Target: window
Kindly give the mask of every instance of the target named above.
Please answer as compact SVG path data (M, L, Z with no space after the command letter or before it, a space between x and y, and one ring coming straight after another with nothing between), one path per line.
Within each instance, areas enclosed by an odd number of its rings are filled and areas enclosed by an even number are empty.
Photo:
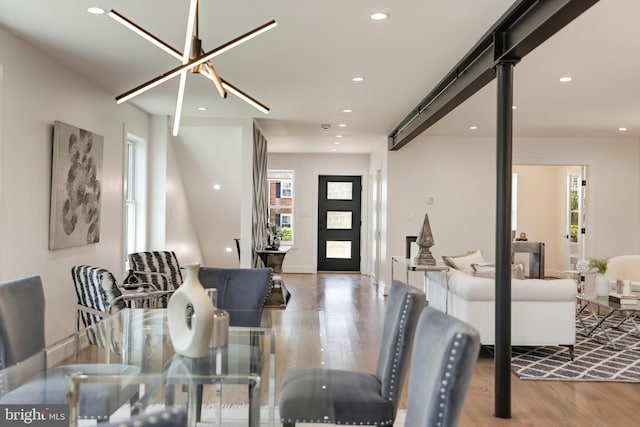
M276 225L281 228L282 233L281 242L288 244L293 244L293 234L294 226L293 219L294 197L294 172L289 170L268 170L267 175L268 215L268 223Z
M291 198L292 196L292 181L290 180L285 180L281 181L281 191L280 198Z
M578 238L580 226L580 201L581 179L580 175L569 174L568 179L568 197L569 227L568 234L570 243L578 243Z
M145 161L145 142L133 136L128 136L126 144L125 175L126 173L124 186L125 194L125 237L124 241L125 247L125 266L128 270L128 254L145 249L144 248L146 233L145 196L146 198Z

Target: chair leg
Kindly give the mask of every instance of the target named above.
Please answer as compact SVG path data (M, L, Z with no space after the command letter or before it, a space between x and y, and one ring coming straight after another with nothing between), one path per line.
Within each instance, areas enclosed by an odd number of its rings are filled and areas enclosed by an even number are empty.
M202 409L203 395L203 384L198 384L196 387L196 422L200 422L201 420Z
M295 423L289 423L283 422L282 426L285 427L295 427Z

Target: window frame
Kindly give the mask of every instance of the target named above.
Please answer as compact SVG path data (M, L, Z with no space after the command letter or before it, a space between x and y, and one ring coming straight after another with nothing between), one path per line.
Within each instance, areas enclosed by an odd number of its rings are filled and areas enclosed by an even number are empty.
M267 183L265 191L267 192L267 223L277 223L276 216L280 217L280 223L281 225L283 215L289 218L289 226L291 230L290 234L291 240L286 240L289 234L284 232L281 242L282 245L293 245L295 237L295 171L290 169L267 169Z

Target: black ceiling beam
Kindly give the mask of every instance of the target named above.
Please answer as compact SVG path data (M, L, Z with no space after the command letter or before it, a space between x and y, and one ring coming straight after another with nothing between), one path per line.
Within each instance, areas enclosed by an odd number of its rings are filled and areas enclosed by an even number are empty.
M505 61L518 61L576 18L599 0L521 0L513 5L474 46L463 58L420 103L417 107L412 110L388 136L388 150L398 150L470 97L495 78L496 74L495 67L497 63Z

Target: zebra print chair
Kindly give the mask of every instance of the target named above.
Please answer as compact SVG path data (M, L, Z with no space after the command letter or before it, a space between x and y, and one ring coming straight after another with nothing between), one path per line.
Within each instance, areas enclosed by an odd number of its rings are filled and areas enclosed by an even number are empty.
M180 267L175 252L171 251L149 251L132 253L128 256L130 272L128 277L124 282L125 286L131 283L132 277L139 281L153 284L158 290L175 290L182 284L183 279Z
M75 287L77 297L76 336L80 329L80 321L86 327L97 323L103 318L132 304L145 304L150 307L157 306L158 300L165 297L172 291L159 291L154 288L144 289L138 289L134 291L121 290L114 276L109 270L98 267L82 265L72 267L71 272ZM88 337L92 343L98 343L101 338L93 336Z

